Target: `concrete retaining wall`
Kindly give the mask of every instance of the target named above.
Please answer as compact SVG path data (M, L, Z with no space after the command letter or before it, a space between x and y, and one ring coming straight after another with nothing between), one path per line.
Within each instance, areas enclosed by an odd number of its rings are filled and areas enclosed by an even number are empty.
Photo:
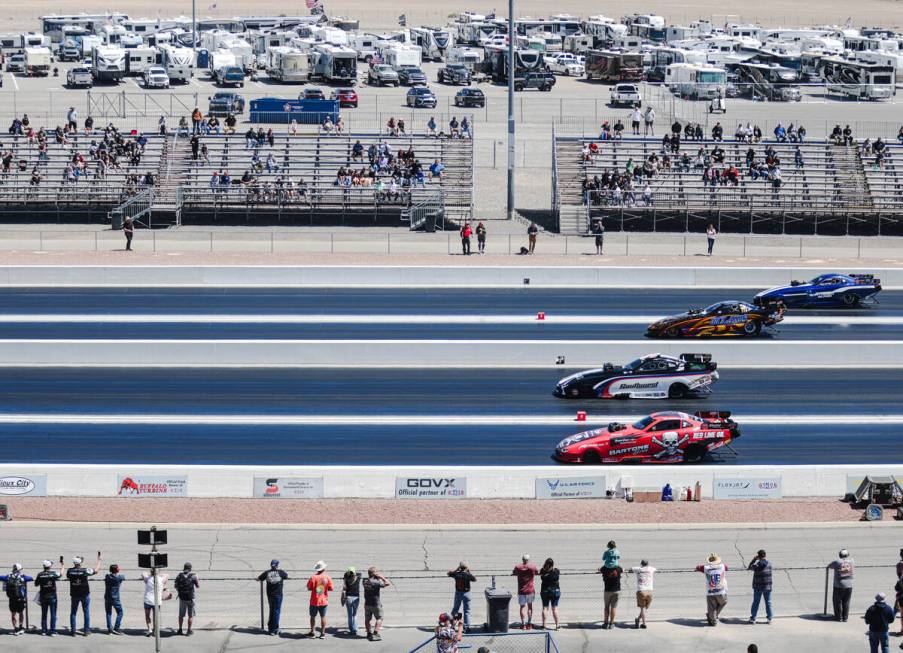
M668 482L676 489L701 484L704 497L711 497L714 478L781 478L784 497L842 496L847 492L848 476L858 478L868 474L890 474L903 477L903 465L769 466L666 466L646 467L628 466L457 467L312 467L192 466L84 465L24 465L2 464L0 468L0 477L47 474L47 492L49 496L114 497L119 493L119 476L187 476L187 496L199 498L249 498L253 496L253 480L255 476L274 477L323 477L324 498L394 498L396 477L466 478L467 498L484 499L534 499L536 479L605 476L607 487L614 489L624 487L658 489Z
M306 266L76 266L67 268L52 266L0 266L0 286L112 286L118 287L179 286L361 286L384 287L523 287L527 278L531 287L704 287L760 289L789 283L792 279L807 279L824 272L838 271L826 268L782 267L613 267L445 266L428 267L406 266L370 266L352 267ZM903 268L859 268L840 271L872 273L880 277L885 288L903 288Z

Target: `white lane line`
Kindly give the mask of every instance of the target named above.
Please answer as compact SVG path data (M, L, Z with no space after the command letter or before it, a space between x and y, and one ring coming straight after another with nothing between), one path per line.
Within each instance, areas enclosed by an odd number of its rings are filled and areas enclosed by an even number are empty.
M50 323L59 324L108 323L127 324L142 323L165 324L206 324L211 323L234 324L367 324L393 325L416 324L485 324L508 325L531 324L586 325L650 324L664 316L618 315L551 315L547 313L540 319L535 313L523 315L463 315L429 314L424 315L316 314L0 314L0 323ZM779 324L802 325L903 325L903 315L894 316L788 316Z
M612 422L631 423L639 419L639 415L629 416L589 415L586 421L576 421L575 417L568 416L478 415L474 416L444 415L287 415L219 414L212 415L184 414L12 414L0 414L0 424L77 424L164 425L295 425L318 426L322 425L345 426L417 426L434 425L457 426L572 426L576 428L604 425ZM889 415L752 415L748 416L736 415L731 417L741 425L804 425L827 426L895 425L903 424L903 414Z
M13 73L9 73L9 75L14 85L16 91L19 91L19 86L16 79L15 75Z

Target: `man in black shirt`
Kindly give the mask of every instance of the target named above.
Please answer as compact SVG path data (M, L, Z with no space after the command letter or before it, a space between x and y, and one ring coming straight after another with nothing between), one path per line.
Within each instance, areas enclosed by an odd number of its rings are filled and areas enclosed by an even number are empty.
M186 562L183 567L183 571L177 576L174 582L175 587L178 594L179 601L178 634L183 634L183 620L187 617L187 627L186 636L193 635L192 625L195 614L195 589L199 587L199 581L197 575L193 572L191 563Z
M260 574L258 580L266 583L266 591L269 608L268 633L272 636L278 636L279 632L279 623L281 612L281 608L283 597L283 584L284 580L288 579L288 574L279 568L279 560L273 559L269 570Z
M62 561L60 572L54 571L52 567L52 562L48 560L43 560L43 570L37 574L34 583L39 589L39 599L41 607L41 629L43 635L56 636L57 602L57 592L56 583L62 578ZM48 611L50 615L50 624L49 631L47 621Z
M470 626L471 583L476 582L476 578L471 572L466 562L461 561L456 569L448 571L447 575L455 580L455 591L452 611L452 615L458 614L459 609L463 606L463 620L465 632L469 632Z
M90 633L90 598L89 577L96 574L101 562L101 555L99 550L95 568L83 568L83 558L79 556L73 557L73 566L67 570L66 575L69 582L71 603L70 616L70 635L75 637L78 608L82 605L83 619L83 634L87 637Z
M353 637L357 637L357 624L356 617L360 601L360 596L361 574L353 567L348 567L343 578L343 585L341 597L341 603L346 609L347 613L349 634Z
M624 570L619 566L614 567L602 567L599 571L603 575L604 593L604 618L603 629L612 629L614 626L614 621L616 617L616 610L621 589L621 578Z

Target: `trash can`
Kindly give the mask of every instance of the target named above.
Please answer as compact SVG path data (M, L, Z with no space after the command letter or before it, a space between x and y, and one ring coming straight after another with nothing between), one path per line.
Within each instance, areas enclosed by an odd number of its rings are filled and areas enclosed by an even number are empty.
M509 604L512 597L511 592L506 590L493 588L486 588L485 593L487 606L486 610L487 620L485 631L495 633L504 633L508 632L509 620Z
M124 218L123 213L120 209L115 209L110 213L112 228L112 230L123 230Z

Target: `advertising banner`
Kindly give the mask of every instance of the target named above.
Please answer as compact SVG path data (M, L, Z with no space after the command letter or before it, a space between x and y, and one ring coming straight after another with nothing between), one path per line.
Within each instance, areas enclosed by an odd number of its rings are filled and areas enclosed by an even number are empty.
M43 474L9 474L4 476L0 476L0 496L47 496L47 477Z
M438 477L425 477L396 477L396 498L415 499L455 499L466 498L466 478Z
M537 499L571 499L594 498L604 498L606 490L606 476L592 476L590 477L541 477L535 479L535 494Z
M273 476L267 477L254 476L253 493L253 498L310 499L319 499L324 497L324 486L322 477L296 477L292 476L284 477Z
M187 497L187 476L181 475L119 475L116 495L122 497L136 498L155 497Z
M777 499L782 498L782 477L734 478L716 478L714 479L713 496L717 500L744 500Z

